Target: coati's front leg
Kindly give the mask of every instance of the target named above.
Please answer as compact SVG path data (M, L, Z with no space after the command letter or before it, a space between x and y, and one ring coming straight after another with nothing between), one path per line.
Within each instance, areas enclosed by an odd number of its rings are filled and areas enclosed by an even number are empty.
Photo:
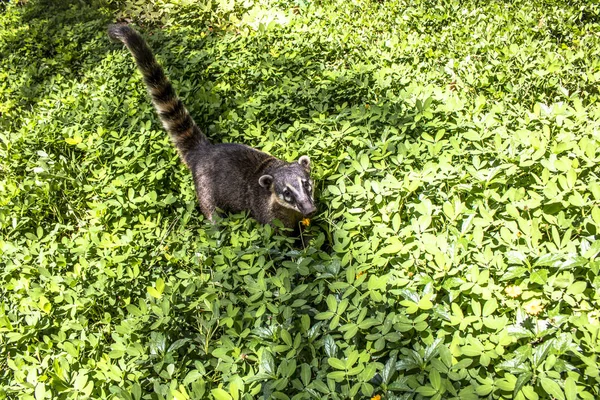
M208 198L204 197L199 200L199 204L201 211L206 218L212 223L214 223L215 222L213 217L216 209L215 204L212 198Z
M213 195L209 180L208 179L204 179L200 176L195 177L196 181L196 192L202 214L212 223L214 223L214 219L213 216L216 210L216 202Z

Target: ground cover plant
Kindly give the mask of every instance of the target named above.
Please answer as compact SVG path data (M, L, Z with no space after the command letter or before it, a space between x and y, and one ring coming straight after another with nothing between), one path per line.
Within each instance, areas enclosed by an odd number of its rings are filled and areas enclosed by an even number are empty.
M29 1L0 2L0 398L231 399L430 399L594 399L600 397L599 354L600 106L600 7L587 2L498 1L474 2L417 0L312 2L296 1ZM191 179L161 128L128 51L108 41L104 28L116 19L130 21L145 35L199 125L216 141L243 142L289 160L308 153L313 160L320 211L300 245L242 215L227 216L214 227L197 210Z

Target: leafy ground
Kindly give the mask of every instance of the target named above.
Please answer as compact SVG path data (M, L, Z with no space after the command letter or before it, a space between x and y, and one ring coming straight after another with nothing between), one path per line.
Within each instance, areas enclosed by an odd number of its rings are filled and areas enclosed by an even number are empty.
M33 0L0 4L0 398L239 399L265 398L376 399L594 399L599 397L600 207L600 7L589 2L538 1L444 2L424 0L297 2L255 0L206 3L186 0L66 2ZM132 21L146 36L193 115L213 140L243 142L289 160L309 153L315 166L320 212L308 231L313 237L301 247L242 215L231 216L212 227L197 209L191 179L162 130L128 52L107 40L105 26L118 18Z

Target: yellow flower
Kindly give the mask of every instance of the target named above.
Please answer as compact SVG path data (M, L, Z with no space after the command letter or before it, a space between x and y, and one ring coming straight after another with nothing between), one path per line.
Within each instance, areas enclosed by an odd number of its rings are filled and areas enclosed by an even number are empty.
M362 275L366 274L366 271L360 271L360 273L359 271L357 275L356 273L356 279L360 278Z
M536 315L540 313L543 309L543 306L540 299L533 299L528 303L524 305L524 309L528 314L532 315Z
M375 395L370 399L373 400L381 400L381 395L377 394Z
M521 295L522 294L522 290L519 286L513 285L514 286L509 286L505 288L505 290L506 294L510 297L515 298Z
M310 219L308 218L303 218L301 222L301 224L305 226L309 226L310 224Z

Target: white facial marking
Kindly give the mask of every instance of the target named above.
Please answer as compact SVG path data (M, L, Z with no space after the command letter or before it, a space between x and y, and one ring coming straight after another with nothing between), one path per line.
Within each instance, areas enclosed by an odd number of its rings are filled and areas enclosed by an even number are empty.
M275 194L274 192L272 196L273 201L284 207L292 210L299 211L296 206L293 205L284 200L283 197Z
M312 186L310 180L307 180L308 185L307 188L308 191L311 195L312 193ZM302 178L299 177L298 179L300 187L303 188L304 188L304 184L303 183ZM313 197L309 195L308 197L311 198Z
M286 188L287 188L291 191L297 196L295 197L299 197L300 195L300 193L293 187L288 184L287 183Z

